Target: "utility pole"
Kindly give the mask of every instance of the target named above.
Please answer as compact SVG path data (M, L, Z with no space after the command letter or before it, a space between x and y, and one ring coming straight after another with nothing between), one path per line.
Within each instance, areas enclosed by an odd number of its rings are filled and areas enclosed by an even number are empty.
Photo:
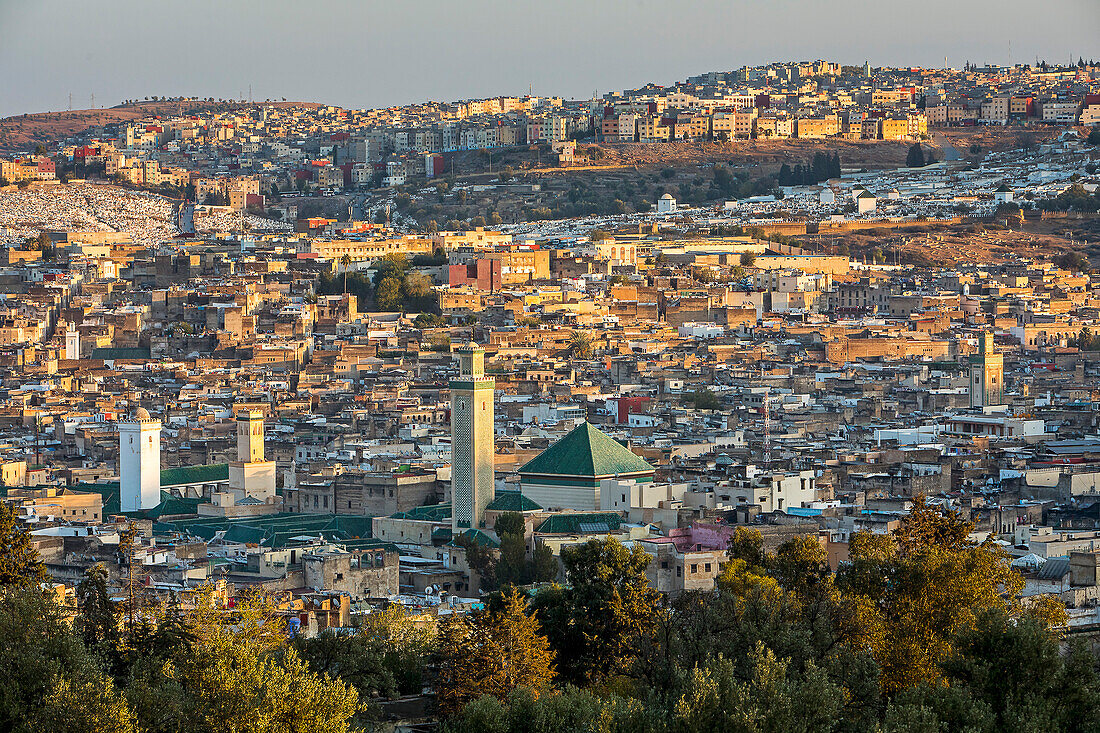
M134 582L133 569L134 541L136 534L132 524L127 524L127 528L120 533L120 550L124 552L127 560L128 582L128 620L129 626L128 630L132 633L134 622L134 612L135 608L134 597Z

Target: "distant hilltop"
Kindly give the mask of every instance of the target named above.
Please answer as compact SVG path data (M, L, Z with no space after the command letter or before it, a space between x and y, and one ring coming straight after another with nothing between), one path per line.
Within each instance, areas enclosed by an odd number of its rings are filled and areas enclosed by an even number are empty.
M92 127L128 122L153 116L166 116L192 113L199 114L225 112L259 106L317 108L325 105L313 102L277 101L256 101L218 100L187 98L171 100L139 100L107 108L40 112L16 115L0 119L0 152L31 150L38 144L49 146Z

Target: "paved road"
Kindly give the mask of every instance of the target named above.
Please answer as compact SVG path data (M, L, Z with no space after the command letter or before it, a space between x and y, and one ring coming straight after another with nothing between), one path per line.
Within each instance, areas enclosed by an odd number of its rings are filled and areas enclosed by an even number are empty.
M962 156L957 149L950 144L946 138L941 135L933 135L933 139L940 148L944 157L944 161L954 161L963 160Z
M178 223L181 233L187 233L194 234L194 206L191 202L186 202L181 205L178 217Z

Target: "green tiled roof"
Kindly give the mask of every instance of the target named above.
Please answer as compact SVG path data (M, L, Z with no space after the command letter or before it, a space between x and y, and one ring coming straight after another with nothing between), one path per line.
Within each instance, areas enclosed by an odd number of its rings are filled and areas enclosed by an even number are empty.
M204 501L200 498L187 498L173 497L167 492L161 491L161 503L153 509L140 512L148 519L156 520L163 516L182 515L188 515L197 514L197 506Z
M326 540L364 542L370 539L370 518L327 514L280 513L271 515L233 519L206 517L185 518L167 522L157 522L154 530L161 533L182 532L204 540L210 540L217 532L225 531L224 538L230 541L259 544L269 548L280 548L291 544L293 538L304 535L313 536L323 536Z
M248 543L261 544L267 535L264 528L244 525L235 525L228 528L224 535L224 539L229 542Z
M451 503L444 504L428 505L414 508L406 512L399 512L391 515L392 518L424 521L441 522L451 517Z
M586 421L530 461L519 470L521 476L525 474L586 477L590 478L642 473L652 473L656 470L644 460Z
M160 482L162 487L167 487L191 484L221 481L227 481L229 477L229 466L224 462L219 464L212 464L161 469Z
M486 509L497 511L521 512L530 511L539 511L544 508L518 491L502 491L497 493L493 501L488 504Z
M345 515L336 515L334 520L335 528L346 537L351 538L370 538L372 535L372 525L370 517Z
M92 350L91 358L98 360L107 360L130 359L138 360L143 359L147 360L151 359L151 353L149 348L133 347L97 347Z
M101 494L104 516L123 514L132 518L143 518L156 520L163 516L196 514L198 505L203 499L174 497L167 491L161 491L161 503L151 509L128 512L121 512L120 485L116 480L99 483L87 483L79 482L70 487L72 491ZM168 471L177 471L185 469L168 469ZM162 481L166 472L162 470ZM205 466L191 468L211 468Z
M456 540L460 537L465 537L470 539L476 544L486 547L495 548L499 548L499 542L483 531L478 529L471 528L463 531L455 538ZM453 539L451 544L455 544Z
M400 548L394 543L371 539L354 539L350 540L344 540L340 542L349 550L364 550L379 549L400 554Z
M82 492L99 493L102 498L102 511L104 517L121 512L120 485L118 481L98 483L87 483L79 482L70 487L75 491Z
M595 513L569 513L552 515L545 520L534 530L538 533L549 534L570 534L603 533L618 530L622 524L622 517L614 512L597 512Z

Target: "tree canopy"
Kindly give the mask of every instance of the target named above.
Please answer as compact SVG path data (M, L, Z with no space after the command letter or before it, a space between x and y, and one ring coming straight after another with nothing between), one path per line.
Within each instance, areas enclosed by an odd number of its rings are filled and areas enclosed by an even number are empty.
M21 587L38 585L49 579L45 566L40 559L37 551L32 545L29 534L19 525L12 506L0 503L0 587L16 586Z
M465 705L486 695L501 699L518 688L525 688L537 697L553 680L555 654L545 636L540 633L539 623L518 591L513 589L505 593L496 608L460 616L452 616L440 630L439 672L436 688L440 710L445 714L459 713Z

